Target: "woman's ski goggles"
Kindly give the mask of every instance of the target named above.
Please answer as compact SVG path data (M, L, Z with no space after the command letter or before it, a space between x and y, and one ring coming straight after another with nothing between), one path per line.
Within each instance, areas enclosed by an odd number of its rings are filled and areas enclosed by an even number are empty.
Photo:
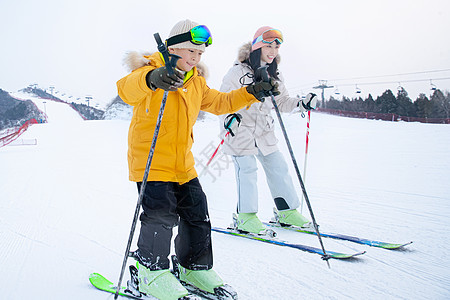
M167 42L167 47L184 42L189 41L194 44L199 45L205 44L205 46L212 44L212 37L210 32L208 28L204 25L198 25L187 32L182 34L176 35L168 39L167 38L166 44Z
M252 45L254 45L259 42L267 43L269 44L274 42L275 40L278 44L282 44L283 42L283 36L280 30L274 29L271 29L264 31L262 34L255 39L253 40Z

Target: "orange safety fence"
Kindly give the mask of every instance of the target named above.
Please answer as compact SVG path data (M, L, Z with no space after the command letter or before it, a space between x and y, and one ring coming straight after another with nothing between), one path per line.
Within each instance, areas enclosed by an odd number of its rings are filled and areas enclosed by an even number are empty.
M33 119L26 121L22 126L8 129L4 132L4 136L0 137L0 148L5 146L9 144L15 140L28 129L28 127L32 125L32 124L36 124L38 123L36 119Z

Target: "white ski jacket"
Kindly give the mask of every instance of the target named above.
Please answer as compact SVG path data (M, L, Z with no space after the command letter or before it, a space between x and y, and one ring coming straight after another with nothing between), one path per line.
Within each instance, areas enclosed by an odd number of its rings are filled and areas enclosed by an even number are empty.
M225 139L223 149L225 154L238 156L258 154L258 148L264 156L265 156L278 150L277 144L278 140L275 135L274 130L274 119L271 113L273 105L270 97L266 97L264 102L258 102L251 105L250 107L244 108L237 112L242 116L240 126L237 130L234 137L229 134ZM221 86L220 91L227 92L249 85L253 82L253 71L247 64L243 63L250 55L251 43L246 43L239 49L238 59L233 66L224 77ZM282 75L278 70L280 79L279 86L280 95L274 97L280 112L291 112L296 108L300 100L300 98L290 97L284 84ZM223 121L226 115L222 115L220 119L220 125L222 136L224 136L226 132L223 125ZM303 105L299 106L300 111L304 111ZM277 62L279 62L279 56L277 56Z

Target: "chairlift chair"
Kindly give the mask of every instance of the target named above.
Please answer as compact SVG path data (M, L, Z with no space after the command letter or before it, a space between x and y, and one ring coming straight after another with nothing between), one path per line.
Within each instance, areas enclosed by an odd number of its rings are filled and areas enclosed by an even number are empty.
M431 78L430 80L431 90L433 91L437 90L437 89L436 85L433 84Z
M336 86L335 92L334 90L334 94L339 95L340 95L340 92L338 88Z

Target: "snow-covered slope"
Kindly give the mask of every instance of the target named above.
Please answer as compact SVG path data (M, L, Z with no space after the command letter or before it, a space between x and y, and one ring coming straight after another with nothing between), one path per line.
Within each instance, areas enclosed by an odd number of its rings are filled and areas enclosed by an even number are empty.
M313 113L312 117L306 186L316 218L322 231L333 231L393 242L415 241L403 251L390 251L324 238L325 249L347 251L367 250L367 254L354 261L330 261L330 270L318 255L213 233L215 268L238 292L241 299L450 299L450 260L447 256L450 227L450 155L450 126L351 119ZM97 121L83 121L65 110L66 104L53 105L47 102L46 108L50 123L34 125L24 134L24 138L38 138L37 146L5 147L0 149L0 278L2 299L113 299L112 295L97 290L90 285L88 277L91 272L99 272L117 282L138 194L134 183L129 182L126 161L128 121L119 120ZM236 205L234 171L230 159L220 155L201 181L208 198L212 223L216 226L228 226ZM194 154L199 165L198 170L219 143L218 122L210 118L195 125ZM296 115L283 115L299 164L303 170L305 120ZM260 219L270 219L273 205L262 171L259 172ZM279 230L279 238L318 247L317 237ZM280 148L291 166L290 159L280 132ZM295 171L290 170L296 184Z
M47 114L47 121L52 124L56 126L64 126L73 122L79 122L83 120L79 113L72 108L69 104L50 100L41 98L37 96L33 95L29 93L20 92L11 93L12 96L19 99L27 99L32 100L41 111Z

